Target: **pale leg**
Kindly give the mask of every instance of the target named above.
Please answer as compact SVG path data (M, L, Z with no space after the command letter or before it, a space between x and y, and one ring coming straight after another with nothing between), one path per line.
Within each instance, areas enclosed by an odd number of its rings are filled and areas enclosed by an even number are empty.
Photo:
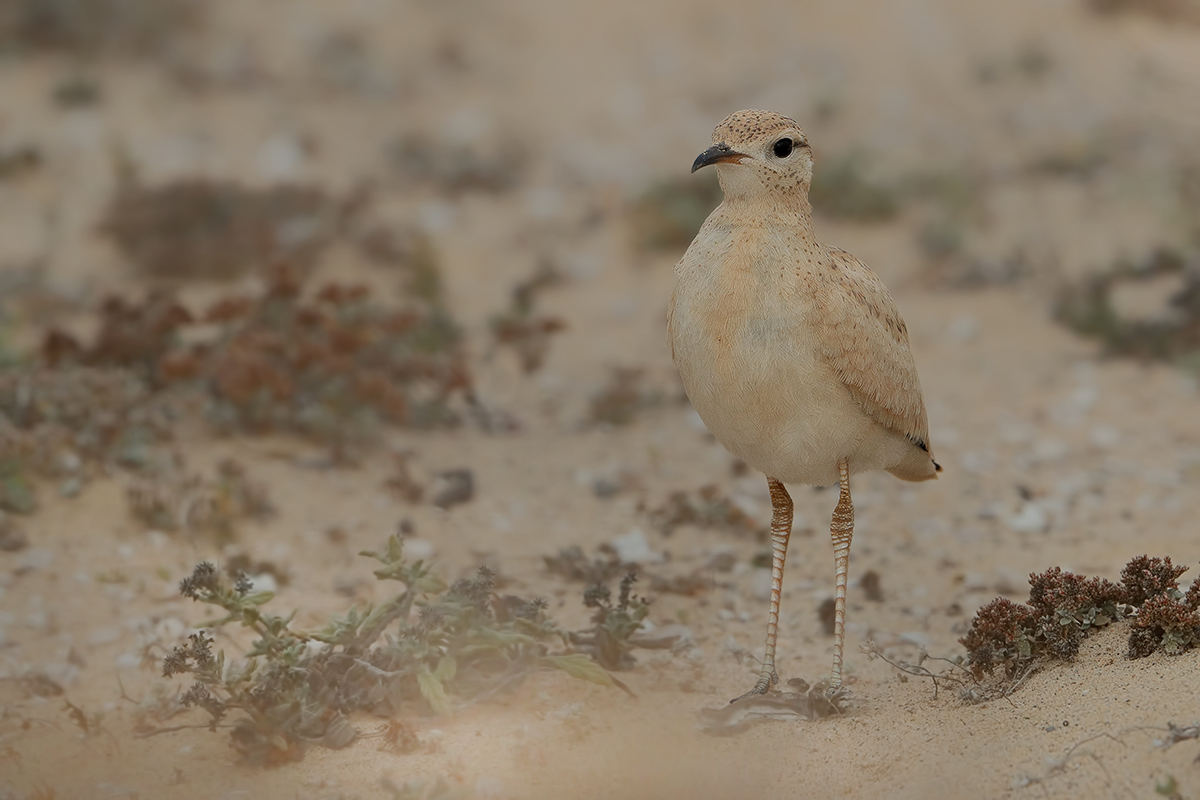
M733 703L750 695L765 694L771 686L779 683L774 662L782 582L788 543L793 523L793 503L784 485L775 478L767 478L773 509L771 528L772 552L772 578L765 653L761 674L753 689L729 702Z
M831 532L835 558L835 621L834 625L835 647L830 683L831 692L842 686L842 670L844 643L844 631L848 562L854 525L854 513L850 492L848 466L846 462L839 462L840 497L832 517Z

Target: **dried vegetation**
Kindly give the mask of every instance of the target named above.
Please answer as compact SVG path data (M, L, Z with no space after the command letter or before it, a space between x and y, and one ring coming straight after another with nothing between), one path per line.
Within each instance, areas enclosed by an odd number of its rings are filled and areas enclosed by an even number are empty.
M511 348L516 354L523 370L526 374L534 373L541 368L548 353L552 335L559 333L566 329L566 322L560 317L535 313L537 297L545 290L562 282L562 276L551 263L543 262L531 277L517 284L513 289L510 309L492 318L491 327L495 343L499 347Z
M456 424L462 417L449 406L452 398L469 394L470 378L456 326L442 308L418 302L390 308L372 300L366 288L329 283L307 298L301 281L287 267L270 270L268 285L260 297L231 295L217 301L197 321L166 294L153 294L140 306L113 299L105 305L104 324L94 343L87 347L60 330L47 334L44 359L53 365L71 361L135 368L152 386L181 385L199 387L207 399L207 416L221 431L259 433L275 431L300 433L330 445L338 455L367 440L382 422L423 428ZM211 334L201 343L183 344L180 331L202 324Z
M275 511L265 486L249 477L243 465L231 459L225 459L217 465L215 478L210 479L189 472L180 464L160 471L152 477L137 478L127 487L126 496L132 515L155 529L165 531L185 530L190 532L211 531L220 539L234 539L239 521L247 519L258 520L269 518Z
M119 187L98 227L145 276L159 278L227 280L285 261L298 269L306 269L318 258L348 216L360 206L363 197L353 196L338 202L315 186L284 185L261 189L248 188L236 182L189 178L150 188L128 180Z
M1100 341L1108 355L1174 362L1200 369L1200 258L1171 250L1159 250L1140 261L1119 263L1109 270L1062 289L1056 301L1055 316L1061 323L1083 335ZM1175 280L1178 286L1156 313L1143 317L1131 317L1120 312L1116 303L1116 294L1123 289L1149 284L1165 278Z
M713 529L762 540L766 538L766 528L758 521L748 515L729 497L721 492L717 484L709 484L691 493L681 490L672 491L662 506L652 509L648 512L652 524L665 535L669 535L681 526L688 525L706 529Z
M1187 568L1173 565L1170 559L1144 556L1133 558L1122 571L1119 585L1098 577L1085 577L1055 568L1030 576L1031 593L1027 603L1018 603L999 597L979 610L962 642L967 651L967 663L977 679L999 672L1007 681L1018 679L1040 664L1056 660L1071 661L1077 654L1082 640L1093 630L1128 617L1132 618L1128 657L1141 658L1159 650L1175 655L1200 642L1200 578L1185 592L1179 589L1178 578Z
M197 0L6 0L0 7L0 50L44 52L86 56L150 56L162 53L175 42L193 31L204 19L205 4Z

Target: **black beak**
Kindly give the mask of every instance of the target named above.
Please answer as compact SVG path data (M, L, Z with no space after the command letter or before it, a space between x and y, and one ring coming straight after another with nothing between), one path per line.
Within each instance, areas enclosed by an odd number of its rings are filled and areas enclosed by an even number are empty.
M724 162L731 162L738 163L744 155L733 150L726 143L721 143L712 146L699 155L695 160L691 169L693 173L703 167Z

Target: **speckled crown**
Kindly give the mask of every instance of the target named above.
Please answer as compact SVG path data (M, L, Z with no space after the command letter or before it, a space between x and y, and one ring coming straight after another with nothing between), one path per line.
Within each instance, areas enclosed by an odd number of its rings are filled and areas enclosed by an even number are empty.
M771 132L787 128L801 129L795 120L772 111L752 110L742 110L729 115L714 129L712 136L712 144L740 142L758 139Z

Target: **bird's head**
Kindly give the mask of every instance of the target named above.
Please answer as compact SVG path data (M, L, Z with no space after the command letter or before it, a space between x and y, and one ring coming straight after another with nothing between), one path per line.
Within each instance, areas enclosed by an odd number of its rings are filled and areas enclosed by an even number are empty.
M692 172L709 165L716 165L719 179L726 197L751 197L762 194L795 193L806 196L812 178L813 158L805 133L794 120L774 112L754 110L746 110L732 113L716 127L712 135L712 145L694 160Z

